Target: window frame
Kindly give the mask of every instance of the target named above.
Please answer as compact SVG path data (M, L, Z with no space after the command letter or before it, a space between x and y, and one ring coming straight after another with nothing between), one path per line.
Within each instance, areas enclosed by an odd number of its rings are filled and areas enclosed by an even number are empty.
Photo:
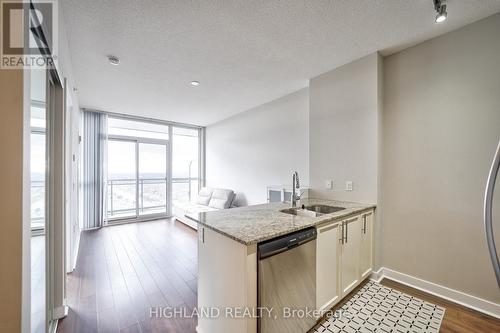
M198 192L205 184L205 127L200 126L141 117L105 112L100 112L106 114L110 118L120 119L167 126L168 130L168 140L157 139L126 136L124 135L108 134L108 140L123 140L136 142L136 217L125 217L109 218L106 211L106 225L114 225L124 223L138 222L164 218L170 218L173 216L172 211L172 168L173 128L184 128L198 131ZM166 213L147 214L142 216L138 213L137 209L139 205L139 182L137 181L139 176L139 143L154 144L165 144L167 151L166 196ZM87 110L95 112L95 110Z

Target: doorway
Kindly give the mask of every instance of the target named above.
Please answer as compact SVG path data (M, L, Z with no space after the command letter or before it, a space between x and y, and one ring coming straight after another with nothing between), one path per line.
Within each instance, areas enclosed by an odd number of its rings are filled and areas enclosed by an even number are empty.
M107 126L108 130L107 151L106 208L108 224L142 220L169 216L169 210L169 147L169 126L118 118L109 117Z
M167 202L168 161L167 157L168 145L167 141L140 139L120 139L116 137L108 139L108 153L107 206L108 223L126 220L167 216L168 200Z
M31 236L30 241L31 253L31 318L30 322L31 328L31 332L37 333L46 331L47 319L46 303L47 295L46 291L47 275L47 266L46 261L47 251L45 231L46 231L47 215L46 203L47 187L46 181L47 145L46 134L47 124L46 93L47 75L45 69L31 69L30 74L30 176L31 185L30 187L31 197L30 205L31 215Z
M61 82L55 70L42 68L30 70L30 162L31 199L30 203L31 219L30 258L31 262L30 277L31 286L30 319L31 332L46 332L55 325L56 320L65 315L64 298L64 174L64 114L63 110L64 102Z

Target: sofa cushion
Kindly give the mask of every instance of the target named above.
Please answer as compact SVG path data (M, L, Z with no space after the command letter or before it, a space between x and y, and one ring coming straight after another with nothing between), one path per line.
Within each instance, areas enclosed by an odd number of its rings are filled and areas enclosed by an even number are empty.
M203 187L200 191L197 198L196 203L200 205L205 205L206 207L209 203L211 199L213 191L213 189L208 187Z
M214 189L212 195L212 196L208 205L210 207L218 209L226 209L231 207L231 204L234 198L234 193L232 190L224 189Z

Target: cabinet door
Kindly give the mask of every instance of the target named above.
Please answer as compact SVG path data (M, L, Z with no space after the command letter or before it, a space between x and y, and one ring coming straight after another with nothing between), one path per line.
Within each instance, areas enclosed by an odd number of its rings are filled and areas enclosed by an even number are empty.
M340 242L341 236L339 223L334 223L318 228L318 232L316 246L316 254L317 258L316 269L316 305L318 310L329 309L339 301L341 296L339 276L340 252Z
M373 253L372 252L373 226L373 212L362 214L361 221L361 242L360 263L360 267L361 279L363 279L370 275L372 270Z
M344 221L342 225L343 240L341 257L341 286L342 296L346 295L355 288L360 280L359 258L360 256L361 226L360 216L358 216Z

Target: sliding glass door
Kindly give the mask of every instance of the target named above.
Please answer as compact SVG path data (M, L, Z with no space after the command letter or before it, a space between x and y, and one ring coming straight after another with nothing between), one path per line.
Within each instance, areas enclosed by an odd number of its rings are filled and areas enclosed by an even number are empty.
M114 117L108 117L107 171L106 190L107 194L107 222L111 223L149 219L155 217L166 217L171 215L171 206L189 202L196 198L200 184L201 156L200 141L200 129Z
M134 219L150 215L167 215L167 143L144 142L139 140L111 139L108 142L108 178L107 182L108 208L108 220Z
M108 219L135 218L137 215L137 165L136 161L137 151L136 142L128 140L119 140L113 139L108 141L108 172L107 189L108 201L107 205L108 213Z
M139 175L138 179L139 191L139 215L160 214L167 214L167 144L149 143L138 142L139 153L138 157Z
M168 161L169 149L169 126L125 119L109 117L108 122L107 171L107 215L108 223L127 220L136 220L168 215L168 189L169 165Z

